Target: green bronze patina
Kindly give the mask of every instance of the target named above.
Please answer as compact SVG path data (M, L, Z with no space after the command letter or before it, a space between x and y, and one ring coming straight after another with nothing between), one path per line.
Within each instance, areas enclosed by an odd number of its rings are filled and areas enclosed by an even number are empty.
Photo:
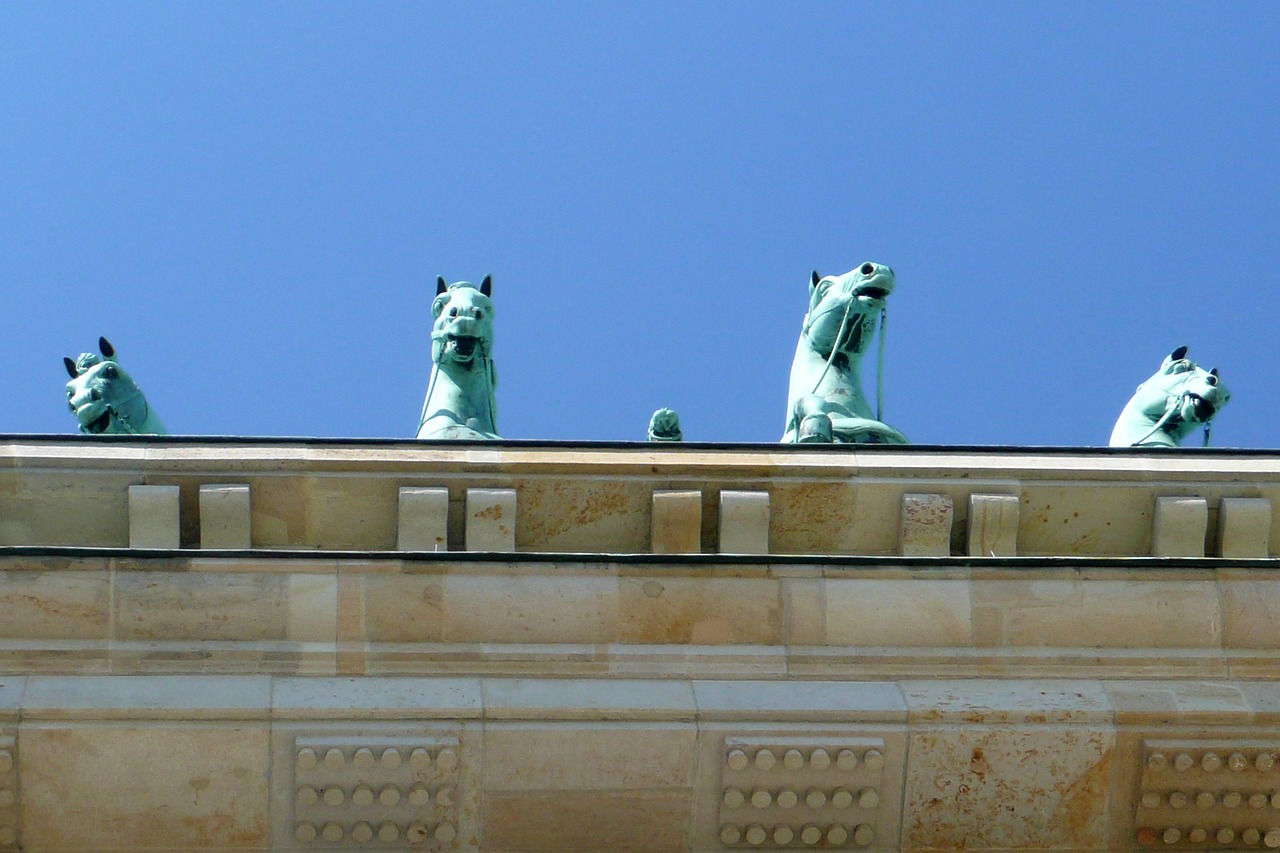
M78 421L80 433L89 434L147 434L164 435L168 432L136 383L118 363L114 349L106 337L99 337L100 354L83 353L75 360L64 358L64 365L71 379L66 387L69 408Z
M1218 377L1217 368L1207 371L1186 357L1188 348L1182 345L1163 360L1160 370L1140 385L1119 416L1110 439L1110 447L1144 446L1159 447L1177 447L1189 435L1202 426L1206 429L1205 441L1207 445L1209 422L1230 399L1230 392Z
M860 363L874 335L887 298L895 286L895 275L890 267L867 261L845 275L821 277L814 270L809 285L810 301L792 367L784 442L821 442L907 444L904 434L876 419L864 395L859 374Z
M648 440L656 442L679 442L684 441L678 413L671 409L663 407L654 412L648 428Z
M494 308L490 298L492 283L487 275L480 286L464 281L447 284L442 276L437 279L437 294L433 303L432 357L433 367L416 437L420 439L497 439L495 390L496 374L492 358Z

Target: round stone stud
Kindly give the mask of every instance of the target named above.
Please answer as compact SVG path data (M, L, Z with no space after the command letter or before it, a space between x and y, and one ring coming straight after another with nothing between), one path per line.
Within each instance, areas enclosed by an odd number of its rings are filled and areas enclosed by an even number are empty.
M427 841L431 834L427 826L421 823L413 823L408 826L406 830L406 839L410 844L419 845Z
M311 806L318 802L319 796L316 790L309 786L303 786L298 789L296 793L296 801L299 806Z
M755 765L758 769L767 771L774 767L777 762L776 756L770 749L764 748L757 751L755 755Z
M383 767L389 769L395 769L400 767L402 763L402 757L398 749L394 748L386 748L382 753L380 758L380 762Z
M837 753L836 763L839 770L844 771L851 771L857 767L857 757L856 753L848 749L842 749Z
M444 786L437 791L436 798L437 805L444 807L450 807L454 805L455 801L455 789L450 786Z
M372 767L375 763L375 758L371 749L365 747L361 747L354 752L353 759L353 764L357 767L364 769Z
M1142 794L1141 803L1142 806L1149 809L1158 807L1161 803L1161 797L1159 793L1151 791L1147 791Z
M326 768L333 770L339 769L343 767L345 763L345 757L341 749L332 748L326 751L324 758L324 764Z
M1261 837L1260 831L1255 828L1251 827L1244 829L1241 833L1241 839L1245 844L1254 845L1260 841Z
M352 794L352 800L357 806L364 807L370 806L374 799L373 791L367 786L362 785L356 788Z
M424 748L419 747L414 749L410 755L410 763L413 768L417 770L424 770L430 767L431 761L431 756L429 751Z
M1153 846L1159 839L1159 834L1156 829L1149 827L1142 827L1137 830L1137 840L1140 846Z
M1222 804L1228 808L1236 808L1242 803L1243 799L1242 795L1238 792L1234 791L1229 791L1222 796Z
M1276 792L1271 795L1270 802L1271 807L1276 809L1280 809L1280 792Z
M437 765L439 769L445 772L451 771L458 766L458 757L456 752L452 749L447 748L441 750L437 758Z
M1170 806L1176 809L1180 809L1186 806L1188 801L1188 795L1180 791L1176 791L1169 794L1168 798L1168 802Z
M786 769L791 770L797 770L804 766L804 758L802 753L797 749L787 749L783 757L783 764Z
M868 749L864 755L863 761L867 768L873 770L879 770L883 768L884 764L884 759L882 754L879 750L873 749Z
M811 808L816 809L820 808L825 805L827 798L825 792L819 789L810 789L805 796L806 805Z
M789 826L783 825L774 829L773 836L774 843L780 846L785 846L790 844L794 837L794 832Z
M310 770L315 768L318 762L318 758L315 751L309 748L304 748L298 751L296 759L296 765L299 770Z
M332 806L337 806L342 804L345 799L345 795L342 789L338 787L329 787L324 790L323 799L326 804Z
M344 835L344 831L341 825L335 822L326 823L321 832L321 836L325 841L333 843L341 840Z
M794 790L781 790L776 797L776 802L779 807L786 809L794 808L798 802L798 796Z
M1242 753L1236 752L1230 755L1227 760L1227 765L1233 772L1240 772L1246 769L1250 765L1247 759Z
M6 749L4 750L0 750L0 772L7 772L12 769L14 763L12 753Z
M397 805L401 799L401 794L398 788L391 786L385 786L379 793L379 801L383 806L390 807Z
M389 822L385 822L378 828L378 838L384 842L392 842L399 839L400 832L399 828L396 824Z
M740 749L732 749L727 753L726 760L726 764L729 769L736 771L740 771L745 769L749 762L748 757L744 751Z
M810 763L813 768L817 770L825 770L831 765L831 758L827 750L821 748L817 748L810 754Z
M1255 768L1263 772L1268 772L1275 766L1276 758L1272 752L1262 751L1256 757L1254 763Z
M431 803L431 793L425 786L419 785L415 785L409 790L408 799L412 805L420 807Z
M740 808L745 802L745 796L741 790L736 788L726 788L723 793L723 804L728 808Z
M726 824L720 828L720 838L723 844L727 846L736 844L741 839L742 833L739 827L731 824Z
M877 807L880 801L880 797L876 789L868 788L860 792L858 800L860 807L864 809L873 809Z
M1280 848L1280 829L1271 829L1263 836L1263 842L1266 847L1272 849Z
M816 845L822 840L822 832L820 828L811 824L806 826L801 830L800 837L802 842L807 845Z
M1174 767L1176 771L1183 772L1191 768L1195 763L1194 759L1189 754L1183 753L1179 753L1174 760Z
M764 828L759 825L752 825L748 827L745 836L746 840L749 844L757 846L764 843L768 836Z
M362 843L371 841L373 837L373 830L370 824L366 822L360 822L353 827L351 834L352 840Z
M1201 759L1201 767L1207 772L1215 772L1222 768L1223 763L1221 757L1213 752L1206 752Z
M753 792L750 799L752 806L758 809L767 808L773 802L772 794L767 790L760 789Z
M1263 809L1269 804L1269 797L1264 793L1256 793L1251 795L1248 800L1248 803L1251 808L1258 809Z
M442 822L436 828L434 835L436 840L442 843L450 843L456 836L456 831L452 824L447 822Z
M866 846L872 843L875 837L874 829L868 824L863 823L855 827L853 834L853 840L856 845L861 846Z
M1212 792L1204 791L1200 791L1195 798L1196 807L1203 809L1211 808L1217 800Z
M834 791L831 797L831 804L838 809L847 809L853 804L853 796L851 792L846 789L841 788Z
M1208 833L1204 828L1197 827L1190 830L1187 837L1190 842L1194 844L1200 844L1206 841Z
M835 846L843 845L848 839L848 832L842 825L834 825L828 830L827 837L828 843Z
M1150 755L1147 760L1147 768L1157 772L1165 769L1168 765L1168 758L1164 753L1156 752Z
M295 829L295 837L298 841L306 843L314 841L317 836L317 831L314 825L307 823L299 823Z
M1233 829L1229 827L1222 827L1217 830L1215 834L1215 838L1219 844L1229 844L1233 842L1235 838L1235 834Z
M1162 838L1166 844L1176 844L1181 838L1181 831L1176 827L1169 827L1163 833Z

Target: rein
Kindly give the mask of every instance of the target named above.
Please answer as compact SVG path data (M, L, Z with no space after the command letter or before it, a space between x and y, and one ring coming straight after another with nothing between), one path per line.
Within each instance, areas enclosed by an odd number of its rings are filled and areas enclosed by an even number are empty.
M1130 446L1139 446L1148 439L1164 428L1168 423L1175 423L1181 419L1181 403L1191 396L1190 392L1184 390L1174 400L1174 404L1168 407L1163 416L1159 419L1151 430ZM1210 447L1210 435L1211 425L1207 420L1204 426L1202 447Z
M887 321L887 306L882 309L880 317L880 332L877 359L876 419L882 422L883 396L883 377L885 344ZM850 312L856 300L856 296L847 303L841 323L833 344L831 353L810 394L815 394L828 372L838 351L838 347L844 335L849 318Z

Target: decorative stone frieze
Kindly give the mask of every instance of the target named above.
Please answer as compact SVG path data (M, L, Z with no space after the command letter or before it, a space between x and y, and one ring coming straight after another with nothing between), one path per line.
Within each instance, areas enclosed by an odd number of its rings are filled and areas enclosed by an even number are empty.
M297 737L294 742L292 837L304 847L347 848L359 849L389 845L451 845L457 837L460 746L457 738L320 737Z

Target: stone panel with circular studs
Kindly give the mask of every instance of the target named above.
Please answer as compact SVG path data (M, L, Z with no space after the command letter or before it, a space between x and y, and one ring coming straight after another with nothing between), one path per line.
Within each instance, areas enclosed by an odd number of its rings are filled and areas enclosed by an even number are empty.
M306 848L336 848L419 847L434 849L452 846L457 834L459 741L451 737L392 738L382 737L297 737L294 742L294 839Z
M858 848L870 846L875 840L876 815L881 799L881 782L884 765L884 742L878 738L825 738L819 743L810 738L765 737L725 739L722 766L722 797L719 814L720 840L726 847L768 849L791 848Z
M0 851L17 850L17 757L15 738L0 736Z
M1201 850L1280 849L1280 742L1146 740L1143 752L1144 764L1135 823L1137 843L1140 847Z

